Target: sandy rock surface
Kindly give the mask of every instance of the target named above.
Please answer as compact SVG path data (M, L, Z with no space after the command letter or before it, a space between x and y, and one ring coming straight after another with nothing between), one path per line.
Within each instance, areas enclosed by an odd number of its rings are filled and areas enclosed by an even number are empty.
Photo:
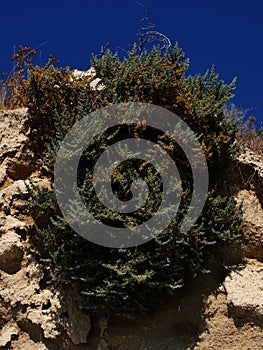
M20 191L26 193L27 187L24 180L48 186L47 180L38 176L36 165L28 144L28 138L25 126L27 119L26 108L14 111L0 111L0 275L0 349L31 350L195 350L263 350L263 344L263 209L263 159L248 151L241 157L234 177L236 183L234 187L237 203L243 201L245 216L244 242L242 248L243 260L236 265L227 266L192 282L172 298L164 296L164 308L148 316L139 316L132 320L126 320L115 318L108 319L104 317L96 319L81 311L76 293L72 291L64 293L46 284L44 264L37 256L36 252L28 239L28 233L33 224L33 219L20 198Z
M21 200L21 193L27 193L27 186L31 181L35 184L47 185L45 179L38 178L35 172L34 158L28 147L28 139L24 127L27 120L27 109L21 109L13 111L0 111L0 126L1 130L0 143L0 160L1 164L0 181L0 349L21 349L26 350L39 349L54 349L53 341L58 342L60 348L64 342L67 349L74 349L75 344L86 343L90 330L90 316L83 314L72 296L61 304L63 298L59 292L45 287L43 282L45 278L42 265L36 260L34 250L29 244L25 234L33 224L33 220L26 209L26 205Z
M232 316L237 319L242 319L253 320L263 326L263 264L256 261L251 260L247 264L238 266L232 270L228 277L226 278L224 283L227 295L227 302L231 311Z

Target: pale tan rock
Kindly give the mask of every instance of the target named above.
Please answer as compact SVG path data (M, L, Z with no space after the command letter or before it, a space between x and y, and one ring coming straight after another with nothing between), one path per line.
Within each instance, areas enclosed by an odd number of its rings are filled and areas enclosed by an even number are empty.
M8 273L14 273L18 271L21 267L21 263L23 255L23 249L20 240L19 236L12 230L10 230L0 237L0 269Z
M46 347L44 343L42 342L36 342L32 340L28 334L23 332L19 334L19 338L18 339L13 341L11 349L14 350L50 350L50 348Z
M9 186L1 190L0 191L0 209L4 210L6 209L10 209L13 200L20 197L20 190L22 193L26 193L28 192L26 186L26 184L29 184L29 181L17 180L19 181L16 181Z
M263 156L258 155L247 149L246 151L239 156L237 165L233 174L231 181L233 182L233 186L237 188L237 192L235 195L237 204L243 204L244 218L244 234L242 248L243 252L243 256L258 259L263 262Z
M12 276L4 275L3 274L0 291L0 296L5 302L13 307L17 305L25 306L24 312L18 314L17 317L20 322L27 322L29 321L38 326L42 329L44 336L48 339L53 339L60 334L58 331L58 327L61 323L59 310L61 309L59 298L57 293L53 293L48 289L41 290L39 286L41 278L43 278L43 274L36 264L32 263Z
M61 328L62 324L60 316L61 316L61 306L58 293L53 293L46 289L47 290L40 291L40 293L35 296L34 308L30 307L27 310L27 314L26 318L32 322L32 323L40 326L43 332L44 337L48 339L54 339L60 334L59 327Z
M27 108L20 108L22 109L12 110L6 111L0 110L0 128L1 132L0 137L0 163L6 158L10 158L10 155L14 156L19 150L22 144L24 144L29 139L23 131L25 125L28 120Z
M18 326L15 322L8 322L10 323L6 323L0 331L0 347L5 347L11 340L13 335L18 335L20 331L20 330Z
M43 331L44 337L48 339L53 339L57 337L60 333L57 328L58 322L58 317L54 318L55 315L56 317L57 309L53 310L54 312L49 311L51 310L43 310L40 308L30 309L30 307L27 313L27 319L31 321L34 324L36 324L40 326Z
M245 152L242 153L238 158L240 163L244 164L242 165L247 165L254 169L254 172L258 172L259 175L263 177L263 155L259 156L261 155L256 154L252 151L250 149L246 148Z
M39 267L33 262L26 267L22 269L16 273L11 275L6 274L2 273L2 278L0 286L0 296L5 302L11 306L14 306L19 303L22 305L29 305L33 303L37 305L41 305L39 294L36 292L39 291L39 284L42 277L43 279L43 273Z
M10 215L6 215L8 216L5 216L5 222L3 226L1 227L0 228L0 234L5 234L5 232L12 230L20 230L25 228L26 224L24 221L19 220L16 218Z
M203 312L205 325L200 333L196 336L196 340L193 339L193 345L182 349L205 350L261 350L263 347L263 337L262 328L258 325L247 323L243 325L236 326L234 317L230 317L227 299L227 295L223 292L215 291L209 295L208 300L204 303L205 308Z
M91 81L90 86L92 90L95 90L100 91L104 89L105 87L104 85L100 83L101 81L101 79L99 78L95 78L95 79Z
M6 171L6 167L3 166L3 163L0 168L0 186L2 186L6 180L7 176Z
M263 264L258 263L254 264L251 262L247 263L247 264L239 266L232 270L228 277L225 279L224 284L227 294L227 301L231 311L234 317L260 321L263 326Z
M77 80L84 78L90 78L89 81L90 81L89 83L92 90L100 91L104 89L105 87L104 85L99 82L101 82L101 78L97 78L91 79L96 76L96 71L94 67L90 67L87 71L82 71L75 69L72 72L73 78Z
M6 111L0 110L0 128L1 132L0 137L0 162L1 166L0 177L0 186L2 186L8 175L13 174L14 179L18 179L20 175L25 176L31 170L28 162L24 162L28 157L26 153L26 145L28 142L28 138L24 131L25 125L28 120L28 114L26 108L21 108L21 109ZM21 164L22 158L24 161ZM18 158L20 159L20 166Z
M243 252L244 256L251 258L256 258L263 262L263 210L259 199L254 191L250 190L240 190L236 197L238 203L243 203L244 219L244 225L243 229L244 233L243 244Z

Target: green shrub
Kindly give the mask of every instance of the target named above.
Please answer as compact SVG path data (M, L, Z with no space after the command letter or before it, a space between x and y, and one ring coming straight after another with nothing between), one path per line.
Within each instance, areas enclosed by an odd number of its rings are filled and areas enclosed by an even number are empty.
M180 233L179 224L175 221L155 239L140 246L124 249L108 248L96 245L83 238L72 230L61 215L54 194L46 189L30 188L31 197L28 203L32 210L33 215L37 218L34 239L45 250L41 253L46 256L45 265L49 266L49 277L52 284L59 287L68 288L76 287L82 296L82 307L90 312L104 312L111 315L130 316L135 312L143 313L148 312L162 302L161 295L172 294L193 276L208 272L205 267L206 263L207 253L216 247L237 242L240 238L242 221L241 209L237 207L233 199L220 196L210 192L203 213L194 227L188 233Z
M121 63L118 54L113 54L108 50L100 60L93 57L93 65L97 73L97 77L102 78L102 82L106 87L104 97L104 105L122 102L146 102L161 106L176 114L186 122L196 134L201 136L201 141L209 164L214 166L222 160L226 163L236 152L234 143L237 121L226 119L223 108L232 96L235 83L235 78L229 86L223 82L215 72L213 67L203 75L186 76L190 62L185 60L182 50L176 45L171 53L161 54L160 50L154 49L150 52L143 51L140 55L136 55L136 46Z
M73 232L60 213L53 191L32 187L27 202L31 208L33 217L37 218L35 230L32 234L35 241L44 248L50 272L50 280L60 286L77 287L83 298L83 306L90 311L102 310L108 313L124 315L134 311L147 312L159 298L161 292L172 293L183 285L189 277L205 271L205 263L206 253L218 245L235 243L241 235L242 220L241 209L237 206L232 198L221 197L217 174L223 174L226 169L226 161L231 159L236 151L234 143L236 128L236 122L226 118L223 109L230 97L234 86L234 81L229 86L220 81L213 68L203 76L186 76L189 64L182 52L177 46L170 52L163 53L155 48L150 52L145 51L136 55L136 45L123 61L109 51L100 58L93 57L92 63L96 70L96 77L100 78L105 87L100 93L91 91L86 81L77 84L77 88L70 81L70 72L50 65L43 68L32 68L29 78L23 86L30 110L33 126L45 141L49 140L45 161L47 173L53 180L52 169L60 142L75 120L100 107L122 102L146 102L164 107L180 116L199 137L207 159L211 178L210 190L203 213L189 232L183 234L180 230L180 219L184 216L191 194L185 191L178 215L162 233L151 241L140 246L127 249L110 249L93 244ZM127 171L120 168L116 173L116 187L124 190L124 197L129 198L129 187L126 182ZM87 159L91 159L102 150L95 142L95 149L85 149ZM79 177L88 182L85 162L79 167ZM176 146L168 142L166 145L173 155L177 153ZM116 140L121 139L122 130L118 130ZM107 135L104 142L108 142L112 135ZM141 135L141 130L137 130L137 137ZM187 170L191 179L191 170ZM151 173L148 167L146 172Z
M30 119L31 138L37 147L44 144L51 137L55 137L55 125L56 114L62 114L65 109L68 113L68 124L72 127L79 114L79 108L84 109L86 113L107 105L122 102L141 102L150 103L161 106L176 114L186 122L196 134L200 136L204 151L211 166L223 159L225 163L237 150L233 147L237 121L226 119L223 108L232 96L235 80L229 85L225 84L212 69L203 75L186 76L189 66L188 60L184 59L184 54L177 44L170 52L163 53L155 47L151 52L145 51L138 54L136 45L121 62L118 53L113 54L108 50L99 59L93 56L92 64L96 71L96 77L101 78L101 82L106 88L102 91L95 91L90 88L89 83L93 78L84 76L79 79L74 79L71 71L67 68L56 68L56 61L51 57L45 67L32 66L30 59L26 64L27 70L26 79L22 79L24 56L12 57L17 60L16 94L23 105L29 108ZM81 106L78 104L81 99Z

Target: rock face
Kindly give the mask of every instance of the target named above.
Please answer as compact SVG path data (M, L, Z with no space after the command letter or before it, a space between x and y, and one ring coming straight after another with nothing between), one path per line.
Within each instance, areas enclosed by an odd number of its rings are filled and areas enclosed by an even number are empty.
M27 146L27 137L24 130L27 122L27 108L10 111L0 111L0 128L1 132L0 139L0 161L1 165L0 176L0 189L8 178L12 180L25 179L35 170L33 156L30 152Z
M240 322L252 320L256 323L260 324L263 328L263 264L258 262L253 262L251 261L244 265L238 266L234 269L231 272L224 282L226 290L229 309L234 319Z
M21 266L21 262L23 257L23 251L19 236L13 231L8 231L3 235L1 236L0 241L0 269L10 274L14 273L20 270Z
M25 126L27 121L27 109L21 109L14 111L0 111L0 247L0 349L29 350L144 350L255 350L263 348L263 162L262 158L248 151L240 157L232 176L235 182L231 191L235 192L237 203L243 201L245 215L244 232L244 240L242 248L243 259L236 265L225 266L191 282L173 297L164 296L163 308L147 316L137 316L132 320L101 317L97 318L91 317L81 311L78 296L74 290L66 293L47 285L43 265L28 238L28 231L34 223L25 204L20 199L21 194L27 191L27 184L29 180L42 186L48 186L47 180L40 177L34 160L34 156L30 150Z
M263 203L263 156L255 155L252 151L246 150L246 152L239 157L239 163L236 172L238 172L237 181L240 187L240 188L237 194L237 199L238 203L242 202L245 215L244 230L244 243L243 247L245 256L251 258L255 258L263 262L263 209L262 211Z
M95 68L93 67L92 67L86 71L82 71L75 69L72 72L74 79L78 79L89 78L89 83L92 90L100 91L104 89L105 87L104 85L100 83L102 79L98 78L94 78L96 74Z
M1 172L0 177L0 349L21 349L26 350L39 349L54 349L53 341L67 349L74 349L75 345L86 343L91 328L89 316L82 313L77 302L73 302L76 296L66 297L57 291L43 287L44 274L42 266L38 263L34 256L34 249L29 244L26 233L33 223L24 204L20 199L21 193L26 193L29 180L23 181L28 178L35 183L46 185L44 180L38 177L34 163L33 154L29 151L27 134L23 131L27 118L27 109L22 109L14 111L0 111L0 126L1 130L0 149Z

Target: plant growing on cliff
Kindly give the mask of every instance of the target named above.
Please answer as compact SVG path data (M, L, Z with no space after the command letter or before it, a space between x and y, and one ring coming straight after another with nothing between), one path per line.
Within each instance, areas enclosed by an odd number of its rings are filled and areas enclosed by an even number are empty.
M177 44L171 51L164 52L154 47L152 51L138 50L136 44L123 60L118 57L118 53L105 52L100 58L93 57L92 64L96 71L96 78L100 78L104 88L101 92L92 92L87 81L81 83L75 91L70 82L70 73L48 66L43 69L35 67L23 87L30 92L28 101L33 125L44 140L49 140L45 161L47 173L53 179L52 169L60 143L69 129L77 119L97 108L121 102L144 102L162 106L180 116L198 136L206 156L210 173L210 190L202 215L188 233L181 232L179 218L184 216L191 193L185 191L183 204L179 209L179 215L161 234L151 241L140 246L124 249L112 249L95 245L81 237L72 230L60 213L53 190L45 190L32 186L27 201L36 220L36 226L33 235L44 248L50 269L50 279L59 286L76 287L83 297L83 305L89 310L102 310L108 313L125 314L135 311L147 312L163 293L172 293L183 285L189 277L205 271L205 254L215 247L236 242L240 236L242 220L241 211L232 198L221 197L218 173L223 173L226 161L230 161L236 152L235 144L236 122L226 118L223 109L227 101L231 98L234 82L229 85L220 80L213 68L204 75L186 76L189 64ZM129 197L129 186L127 187L128 168L118 168L115 175L117 190L122 189L124 201ZM108 133L103 140L104 144L93 143L94 148L86 148L85 153L86 160L90 160L112 141L112 135ZM79 166L80 193L82 189L81 185L89 182L86 170L89 161L84 161ZM164 146L176 155L179 151L173 143L164 139ZM137 137L148 130L129 130L128 134ZM115 132L115 141L120 140L124 130L120 129ZM53 129L50 134L46 126L47 119ZM191 179L191 170L187 169L189 177ZM60 85L56 91L57 81Z

